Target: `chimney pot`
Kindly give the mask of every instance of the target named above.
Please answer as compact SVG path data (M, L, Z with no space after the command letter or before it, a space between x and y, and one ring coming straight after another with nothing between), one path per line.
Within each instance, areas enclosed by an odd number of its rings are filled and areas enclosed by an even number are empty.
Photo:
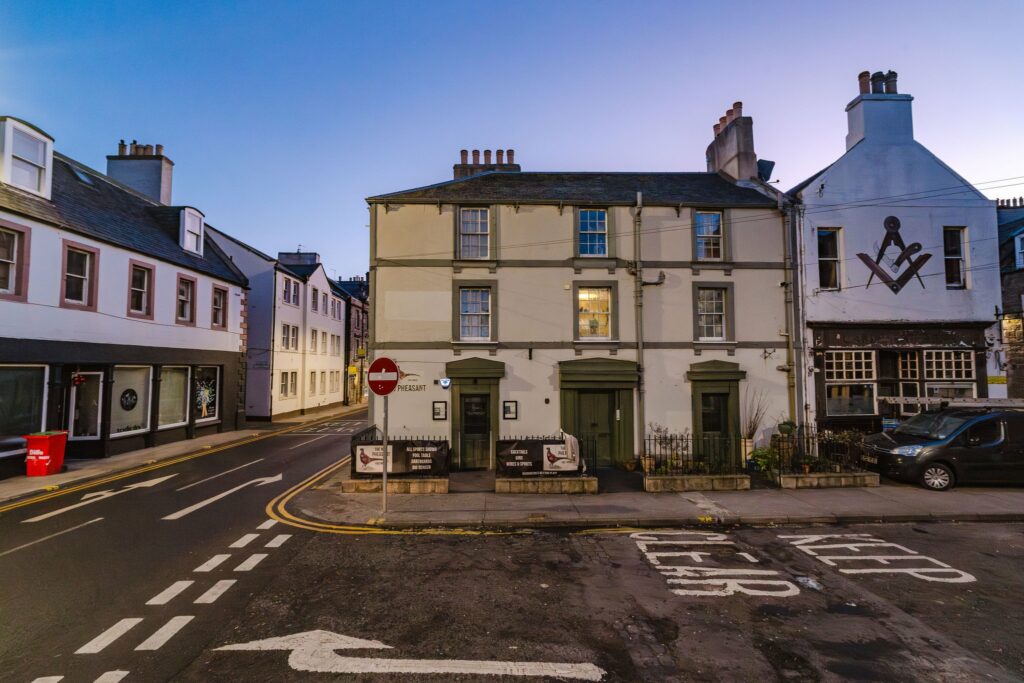
M468 150L462 149L460 152L460 163L464 165L468 163Z
M514 160L515 150L513 149L508 149L507 152L507 163L510 164L514 164Z
M163 155L164 151L164 146L161 144L157 144L155 149L155 153L158 155Z
M484 164L489 165L492 163L492 151L489 149L484 150Z
M130 148L129 154L133 156L137 154L137 144L135 140L133 140L131 144L129 150Z
M504 164L504 149L499 149L495 151L496 158L496 162L499 166Z
M871 90L872 94L883 94L884 88L885 75L881 71L871 74Z
M154 150L153 145L149 144L148 143L145 147L145 154L149 156L153 156Z
M897 94L897 72L890 70L885 74L885 94Z
M713 126L714 133L716 137L720 134L721 129L721 125L719 123L715 123Z
M476 149L472 150L472 163L477 166L480 162L480 151Z
M731 123L735 118L734 110L731 108L727 110L726 115L726 119L727 123Z
M865 70L861 72L858 77L859 94L868 94L870 91L870 72Z
M725 128L727 124L727 118L726 116L722 116L719 120L719 125L720 123L721 128Z
M126 154L127 148L125 141L121 138L118 145L118 155L123 156Z
M738 101L733 104L734 117L739 119L742 115L743 102Z

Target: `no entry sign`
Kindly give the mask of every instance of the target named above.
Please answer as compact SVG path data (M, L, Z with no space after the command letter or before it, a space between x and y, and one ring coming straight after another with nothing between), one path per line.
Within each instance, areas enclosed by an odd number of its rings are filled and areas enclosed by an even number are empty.
M385 357L381 357L374 360L369 367L368 376L368 382L370 390L375 394L381 396L385 396L393 392L398 384L399 376L399 370L397 365L392 359Z

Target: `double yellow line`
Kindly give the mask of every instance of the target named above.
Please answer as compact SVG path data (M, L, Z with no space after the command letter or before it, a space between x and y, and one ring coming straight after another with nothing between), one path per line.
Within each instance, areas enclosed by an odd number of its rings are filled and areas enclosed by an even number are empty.
M0 514L12 510L109 483L190 460L277 436L325 422L338 419L338 415L333 415L283 429L255 435L249 438L206 449L171 459L148 463L147 465L127 470L110 476L80 484L58 489L50 492L4 505L0 505Z
M527 530L501 531L448 528L408 529L389 529L366 525L347 525L333 524L302 518L290 512L287 508L288 503L299 494L328 478L350 463L351 455L319 471L271 500L266 507L266 514L271 518L281 523L297 528L324 533L347 535L458 535L464 536L505 535L531 533Z

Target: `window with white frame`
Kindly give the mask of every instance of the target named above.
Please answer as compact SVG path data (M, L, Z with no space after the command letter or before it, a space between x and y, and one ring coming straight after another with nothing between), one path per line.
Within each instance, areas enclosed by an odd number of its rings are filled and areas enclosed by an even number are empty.
M608 236L607 211L602 209L579 209L578 214L578 253L580 257L604 257L608 255Z
M90 306L92 267L94 255L89 252L68 247L66 251L65 281L64 298L66 302L84 306Z
M186 250L199 255L203 255L203 241L204 219L203 215L194 209L190 208L186 208L182 210L181 219L181 246Z
M877 392L874 351L849 350L825 351L824 366L824 375L826 395L826 413L830 416L873 415L877 412L875 401Z
M327 316L328 313L328 296L326 293L322 293L322 313Z
M315 353L318 348L318 342L319 332L315 329L311 329L311 341L310 348L311 352Z
M297 396L298 389L297 386L297 371L293 371L289 373L289 393L293 396Z
M919 357L917 351L899 351L899 378L905 380L915 380L919 378Z
M719 261L723 259L723 217L721 212L709 212L697 211L695 215L695 260L702 261Z
M182 277L178 277L176 309L176 321L180 323L194 324L195 320L195 281Z
M226 328L227 324L227 290L219 287L213 287L213 296L211 318L211 326L219 328Z
M579 287L577 294L577 328L579 340L610 340L612 336L612 316L613 296L611 287Z
M152 368L148 366L114 366L113 373L112 400L110 407L110 433L112 438L144 433L149 430L150 412L149 408Z
M292 281L292 298L291 303L296 306L300 306L300 285L299 281Z
M0 293L15 294L17 288L19 263L18 262L21 234L10 230L0 229Z
M312 288L311 306L311 310L315 312L319 311L319 300L320 300L318 288Z
M286 303L291 303L291 296L292 282L290 278L284 277L283 279L282 300Z
M295 350L299 350L299 330L298 326L291 326L291 348Z
M463 287L459 291L460 318L459 323L460 341L489 341L491 337L491 290L487 288Z
M461 208L459 216L459 250L458 259L489 259L490 253L489 208Z
M21 436L36 432L45 429L48 370L47 366L19 365L0 365L0 455L24 452L24 441Z
M164 366L160 372L160 377L158 409L158 429L169 428L185 425L188 419L189 391L190 367L178 367Z
M287 398L289 395L289 387L288 372L280 372L280 396L283 398Z
M726 327L726 288L715 288L699 287L697 291L697 309L698 339L702 341L725 341L727 332Z
M282 324L281 348L286 350L290 348L290 325L286 324Z
M311 396L316 394L316 372L311 370L309 381L309 395Z
M321 371L320 376L320 394L322 395L326 394L327 386L327 375L326 371Z
M839 228L819 228L818 233L818 254L819 290L841 290L841 267L839 242L840 232Z
M145 316L150 315L152 268L132 264L130 273L129 313Z
M323 356L327 354L328 344L328 335L325 330L321 336L321 345L320 352Z
M964 254L965 248L965 227L943 227L943 237L945 272L945 280L947 289L961 289L966 287L966 271Z
M974 351L966 350L924 350L924 371L926 380L974 380L975 376L974 359Z
M47 194L47 172L51 157L50 144L47 140L29 133L16 127L12 129L10 167L10 183L20 188L39 194Z

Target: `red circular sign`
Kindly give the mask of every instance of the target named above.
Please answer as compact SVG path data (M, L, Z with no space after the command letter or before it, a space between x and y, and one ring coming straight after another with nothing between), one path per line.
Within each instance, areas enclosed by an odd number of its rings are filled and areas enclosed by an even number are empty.
M381 396L388 395L394 391L399 381L399 370L398 366L392 359L385 357L381 357L374 360L369 367L368 374L368 384L371 391L375 394Z

